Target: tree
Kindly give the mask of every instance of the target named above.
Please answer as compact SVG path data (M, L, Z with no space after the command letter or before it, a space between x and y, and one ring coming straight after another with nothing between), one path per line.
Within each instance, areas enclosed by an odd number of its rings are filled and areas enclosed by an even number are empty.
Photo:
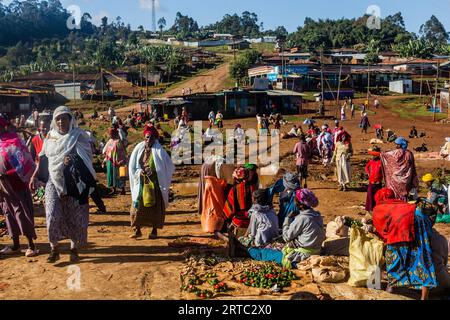
M297 31L289 35L288 41L291 46L299 46L304 47L310 51L317 51L318 47L323 49L333 48L354 47L355 45L368 43L371 39L375 39L380 42L379 46L380 50L385 50L390 49L391 45L395 43L406 42L414 36L406 30L401 12L381 20L382 28L378 30L371 30L367 28L367 23L368 15L355 19L346 19L344 18L336 20L326 19L320 19L316 21L310 18L306 18L303 26L298 28Z
M102 28L106 28L108 25L108 17L104 16L101 20L101 26Z
M14 67L18 67L22 65L28 64L33 61L34 57L34 55L29 45L24 43L20 41L16 46L10 48L7 53L6 55L6 59L9 63L10 65Z
M172 31L177 34L177 38L182 39L192 38L195 33L199 31L198 23L192 18L186 15L186 16L182 15L179 11L176 15L175 21L173 26L172 27Z
M430 19L426 23L421 26L420 31L422 38L436 44L446 44L449 39L449 34L446 30L444 26L439 20L436 16L432 15Z
M248 78L248 69L252 67L259 59L261 55L257 51L253 50L248 50L242 55L237 58L230 66L230 73L231 77L237 81L238 85Z
M397 53L403 58L414 58L427 59L431 58L438 48L429 41L423 38L420 39L413 40L393 46L393 50Z
M365 64L371 65L379 63L381 61L379 57L379 50L380 52L379 45L379 41L372 39L369 43L367 47L367 51L366 55L365 60L364 59Z
M167 23L165 18L163 17L158 20L158 26L160 30L160 36L162 40L163 37L163 29L166 27Z

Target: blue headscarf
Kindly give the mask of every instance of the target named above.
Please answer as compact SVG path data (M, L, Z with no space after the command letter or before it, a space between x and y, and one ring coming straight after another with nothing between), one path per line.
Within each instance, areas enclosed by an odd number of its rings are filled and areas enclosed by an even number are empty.
M408 146L408 142L405 138L401 137L400 137L395 140L395 144L396 144L401 146L403 150L407 150Z
M285 174L283 178L283 184L285 188L285 189L296 190L300 188L300 182L297 175L296 175L293 173L289 172Z

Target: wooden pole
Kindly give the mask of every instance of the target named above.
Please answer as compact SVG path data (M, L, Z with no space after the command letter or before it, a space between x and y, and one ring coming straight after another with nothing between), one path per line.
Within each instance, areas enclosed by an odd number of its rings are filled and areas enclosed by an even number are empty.
M104 88L103 73L103 69L101 66L100 78L101 76L101 92L102 102L104 102Z
M367 103L368 101L367 109L369 108L369 104L370 90L370 64L368 64L368 78L367 93Z
M421 74L420 89L420 97L422 103L423 86L423 64L421 64Z
M436 76L435 93L434 101L433 114L433 122L437 121L436 120L436 116L437 98L438 91L439 79L439 62L437 62L437 72Z
M148 102L148 80L149 76L148 71L149 67L147 62L146 64L146 99Z
M321 105L319 109L323 107L324 110L325 106L324 91L324 80L323 63L323 49L321 49L321 56L320 60L321 64L321 101ZM325 109L324 112L325 114Z
M341 83L342 67L343 67L342 62L340 66L340 71L338 81L338 85L337 102L336 118L338 118L339 113L340 101L340 95Z

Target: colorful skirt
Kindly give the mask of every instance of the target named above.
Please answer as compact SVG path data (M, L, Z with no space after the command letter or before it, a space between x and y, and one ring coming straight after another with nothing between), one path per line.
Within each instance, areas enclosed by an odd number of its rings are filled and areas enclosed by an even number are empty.
M107 184L108 188L117 188L122 189L124 186L124 181L120 178L119 171L119 167L114 166L112 162L113 161L107 161Z
M408 244L404 244L388 245L385 255L387 272L389 285L392 287L406 287L419 290L423 287L434 288L438 286L434 263L433 262L431 245L432 225L430 219L422 214L417 208L415 215L415 239L414 243Z

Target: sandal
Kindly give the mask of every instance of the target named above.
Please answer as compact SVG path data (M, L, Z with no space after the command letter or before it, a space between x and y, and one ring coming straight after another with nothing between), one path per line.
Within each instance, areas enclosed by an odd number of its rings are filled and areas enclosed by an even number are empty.
M37 249L31 250L33 249L28 248L25 254L26 257L35 257L39 254L39 250Z

